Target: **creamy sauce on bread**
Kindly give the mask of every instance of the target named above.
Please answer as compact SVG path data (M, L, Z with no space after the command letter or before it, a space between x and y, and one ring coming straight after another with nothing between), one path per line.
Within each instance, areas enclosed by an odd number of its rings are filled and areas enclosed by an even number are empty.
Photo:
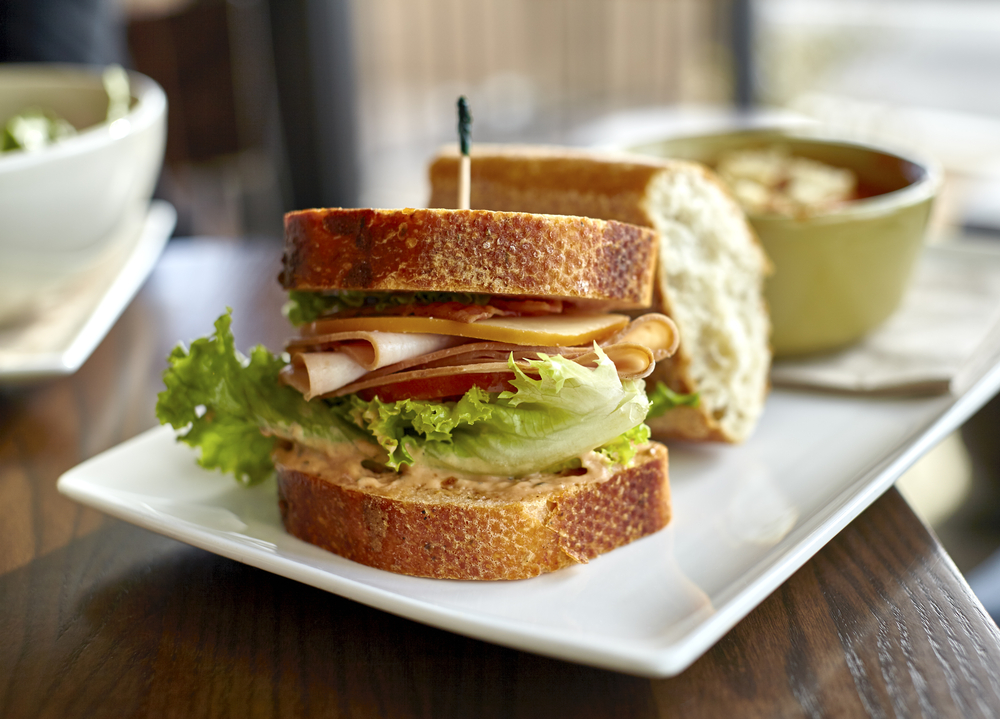
M355 486L359 489L387 496L407 495L418 491L422 495L433 494L514 500L541 495L575 485L605 482L622 469L594 451L588 452L580 457L581 469L570 473L540 473L517 478L501 476L462 474L421 464L404 466L399 472L383 471L351 443L329 445L322 451L296 444L274 450L274 461L285 468L315 475L342 486ZM636 464L643 464L666 450L660 444L648 444L637 453Z

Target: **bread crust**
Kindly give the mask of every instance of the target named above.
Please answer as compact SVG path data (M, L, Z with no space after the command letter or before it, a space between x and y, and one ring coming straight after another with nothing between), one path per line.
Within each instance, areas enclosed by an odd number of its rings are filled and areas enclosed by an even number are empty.
M646 188L656 173L663 170L663 163L633 155L618 155L558 147L510 145L476 145L471 166L471 207L484 209L585 216L649 227L651 223L643 205ZM449 146L434 159L429 169L431 188L429 207L453 208L457 198L458 154Z
M664 528L670 520L671 510L666 447L650 442L633 465L603 481L566 485L525 497L486 494L475 497L433 488L391 492L365 487L344 473L322 468L322 462L309 461L312 451L297 447L278 449L275 454L281 514L286 530L292 535L354 561L391 572L424 577L478 580L522 579L583 562Z
M727 195L728 191L706 167L691 162L557 147L480 144L474 148L471 166L471 206L491 209L574 214L654 227L655 223L650 213L651 188L657 177L667 173L689 175ZM753 423L737 434L727 431L703 402L699 407L678 407L648 422L655 438L697 441L739 442L745 439ZM690 370L692 354L702 349L686 344L680 320L681 344L673 357L659 362L647 382L650 386L662 380L674 391L684 393L699 392L699 387ZM453 148L445 148L434 160L429 169L431 196L428 204L432 207L450 207L456 198L458 157ZM676 319L671 288L657 280L652 309ZM757 237L744 220L749 249L756 254L763 273L770 271L770 265ZM760 395L752 401L762 406L767 389L766 376ZM747 311L767 314L761 295L760 305ZM759 351L770 353L769 348L759 347Z
M285 215L285 251L280 281L286 289L306 290L435 291L482 293L509 296L539 296L607 302L607 309L647 308L652 300L657 244L655 232L632 225L586 218L507 212L442 210L311 209Z

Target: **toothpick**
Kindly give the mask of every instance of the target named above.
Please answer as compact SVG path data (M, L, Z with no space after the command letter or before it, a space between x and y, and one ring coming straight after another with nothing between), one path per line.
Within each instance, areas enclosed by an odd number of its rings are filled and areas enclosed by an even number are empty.
M458 127L461 155L459 169L458 196L458 209L470 209L471 181L471 159L470 155L471 141L471 128L472 118L465 96L460 96L458 100Z

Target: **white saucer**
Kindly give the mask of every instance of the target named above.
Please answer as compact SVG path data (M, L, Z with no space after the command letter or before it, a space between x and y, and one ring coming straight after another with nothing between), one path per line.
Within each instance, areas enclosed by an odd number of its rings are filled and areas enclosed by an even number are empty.
M102 340L150 274L167 242L176 223L176 210L168 202L155 200L150 203L146 216L115 244L107 258L55 295L39 299L39 306L31 317L19 323L0 327L0 382L31 380L72 374L84 363Z

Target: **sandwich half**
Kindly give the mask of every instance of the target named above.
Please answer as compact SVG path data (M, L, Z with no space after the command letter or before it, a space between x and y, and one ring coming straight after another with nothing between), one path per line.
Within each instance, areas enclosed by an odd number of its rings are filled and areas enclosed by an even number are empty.
M474 208L587 216L636 224L656 230L659 235L659 261L653 310L668 315L676 322L682 339L679 349L670 359L659 363L647 382L655 405L648 420L656 438L702 441L742 442L752 433L766 400L771 353L769 344L770 324L762 289L771 265L738 204L707 167L688 162L542 146L493 146L480 144L474 148L471 166L471 203ZM431 207L452 207L456 197L457 154L445 149L430 165Z
M173 350L157 409L159 418L178 429L181 440L200 448L202 465L232 472L244 482L260 481L276 470L281 517L289 533L357 562L403 574L452 579L519 579L584 561L663 528L671 517L666 447L650 441L644 419L649 409L643 379L678 347L676 325L662 314L628 315L651 301L657 244L652 231L621 223L581 218L484 211L322 209L287 214L281 283L291 294L286 314L299 329L279 358L258 346L247 359L236 353L227 314L216 322L216 335Z

